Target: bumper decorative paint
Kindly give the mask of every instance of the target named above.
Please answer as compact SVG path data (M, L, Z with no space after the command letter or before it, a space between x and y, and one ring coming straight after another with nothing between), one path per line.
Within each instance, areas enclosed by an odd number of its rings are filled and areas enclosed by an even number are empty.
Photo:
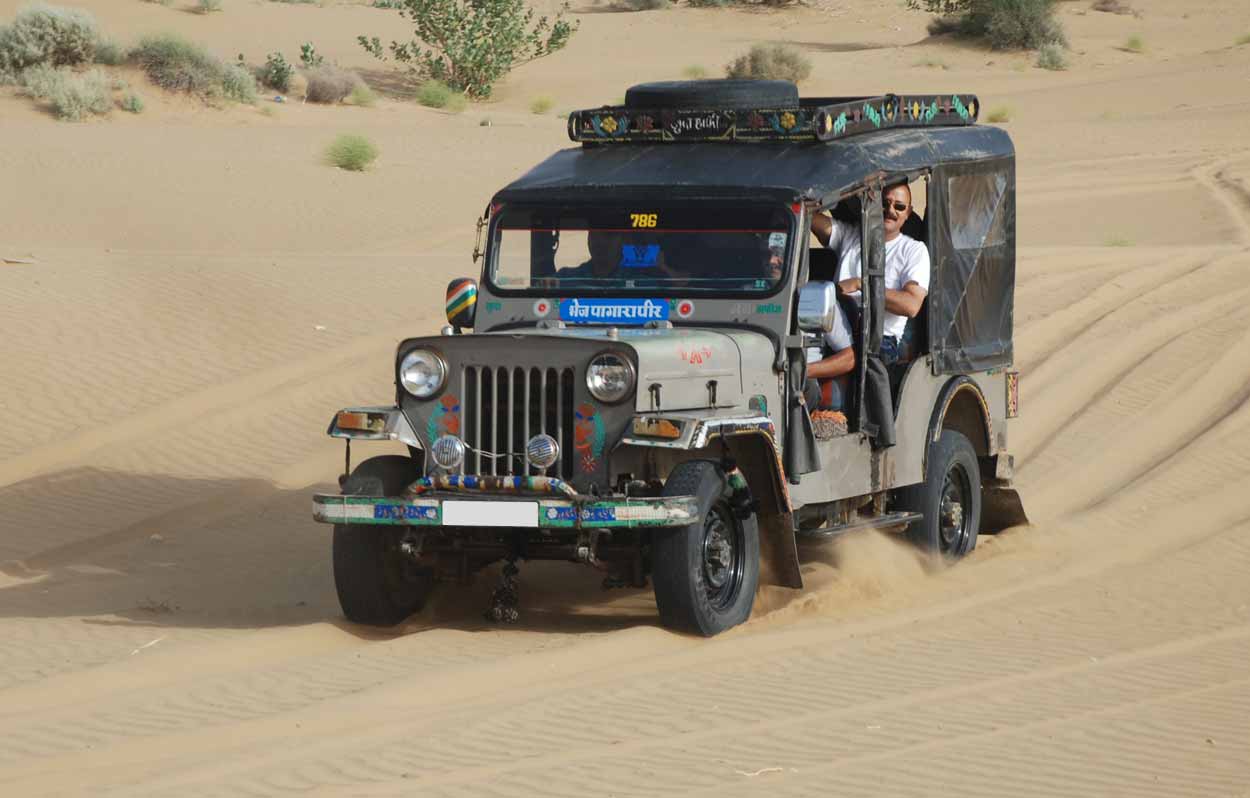
M700 520L697 501L694 497L665 497L661 498L575 501L555 499L539 500L538 527L546 529L664 527L687 526ZM442 500L437 498L383 498L318 494L313 497L313 516L318 522L334 524L420 526L443 526ZM500 503L509 501L500 496Z

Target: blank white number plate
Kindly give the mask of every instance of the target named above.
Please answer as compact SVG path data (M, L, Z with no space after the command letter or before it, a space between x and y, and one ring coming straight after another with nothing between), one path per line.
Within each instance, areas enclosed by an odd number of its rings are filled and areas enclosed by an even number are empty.
M448 526L504 527L538 527L538 502L497 502L448 500L443 502L443 525Z

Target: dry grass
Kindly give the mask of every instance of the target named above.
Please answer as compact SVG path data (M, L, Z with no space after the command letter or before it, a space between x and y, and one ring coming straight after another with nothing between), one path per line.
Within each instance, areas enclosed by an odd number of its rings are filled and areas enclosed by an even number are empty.
M987 122L995 124L1002 124L1010 121L1013 114L1012 109L1006 106L996 106L988 111L986 117Z
M328 104L338 103L348 98L356 87L362 83L361 79L353 72L331 65L323 65L304 72L307 83L305 98L310 102Z
M377 157L379 152L376 146L369 140L363 136L351 134L344 134L336 138L327 149L325 156L328 163L342 169L352 171L364 171Z
M554 106L554 101L548 96L540 96L533 99L530 103L529 108L531 112L536 115L541 115L550 112Z
M1146 49L1146 45L1144 39L1139 35L1134 34L1129 37L1121 48L1126 51L1139 54L1144 53Z

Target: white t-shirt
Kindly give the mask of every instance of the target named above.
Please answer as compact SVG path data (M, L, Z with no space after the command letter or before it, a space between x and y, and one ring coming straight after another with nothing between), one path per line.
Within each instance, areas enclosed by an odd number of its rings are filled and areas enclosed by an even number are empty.
M847 319L840 306L835 302L833 306L834 314L833 330L824 334L824 341L830 351L836 352L849 348L853 345L852 333ZM806 354L807 363L817 362L825 357L821 347L809 347ZM822 281L812 281L818 284Z
M896 238L885 243L885 289L890 290L901 290L910 282L914 282L927 291L930 279L930 260L927 248L922 242L900 233ZM839 251L837 281L862 277L861 237L859 226L834 219L828 248ZM908 317L888 312L884 315L883 334L901 339ZM861 296L859 291L849 295L859 302Z

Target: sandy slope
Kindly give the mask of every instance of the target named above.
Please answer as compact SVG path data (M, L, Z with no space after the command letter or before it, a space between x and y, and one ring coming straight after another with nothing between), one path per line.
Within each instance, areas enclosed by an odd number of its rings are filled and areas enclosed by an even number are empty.
M148 90L149 113L80 125L57 123L8 90L0 95L0 257L35 257L37 263L0 265L0 407L7 422L0 463L0 795L340 795L1250 795L1250 309L1250 48L1229 46L1250 24L1244 2L1138 2L1142 18L1084 12L1085 2L1062 6L1075 51L1068 73L1031 70L1028 59L924 40L923 19L869 2L833 2L794 12L589 13L568 51L518 70L493 103L454 117L390 100L371 110L293 105L216 111ZM1011 434L1032 529L983 541L969 562L936 574L890 538L865 536L808 556L809 591L765 590L750 624L709 642L661 631L648 593L601 593L592 574L560 565L524 568L526 613L519 629L487 629L476 620L490 582L448 592L396 634L376 634L341 623L329 572L328 531L308 520L308 494L331 483L342 451L321 435L328 414L344 403L386 401L394 340L436 327L444 279L471 271L472 221L494 188L564 141L560 118L527 113L529 98L549 93L562 109L616 98L632 80L675 76L692 63L713 69L758 39L800 42L818 67L809 92L961 87L1014 110L1009 128L1019 148L1021 244L1016 343L1026 412ZM355 33L400 34L390 13L351 5L301 6L235 0L210 18L145 2L85 2L118 39L175 28L229 56L313 43L350 66L375 69L352 45ZM373 173L349 176L318 164L319 150L340 130L365 131L384 151ZM1114 49L1134 32L1151 45L1145 56Z

